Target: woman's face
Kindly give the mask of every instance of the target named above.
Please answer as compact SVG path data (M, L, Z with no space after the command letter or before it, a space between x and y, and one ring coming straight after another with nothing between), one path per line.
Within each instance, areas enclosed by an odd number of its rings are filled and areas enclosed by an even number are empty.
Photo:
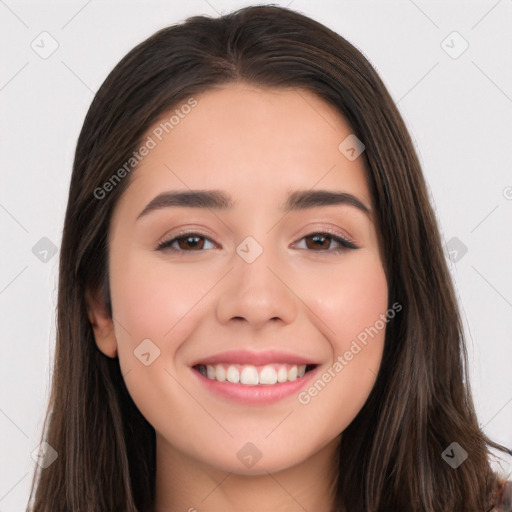
M109 233L109 263L114 335L106 338L96 337L99 348L112 357L117 353L126 385L137 407L157 432L158 449L176 457L239 473L256 474L291 467L337 442L337 438L360 411L374 384L383 352L388 292L362 159L346 122L332 107L308 91L263 89L243 83L210 90L165 116L166 125L155 124L144 139L149 149L130 178L131 183L116 206ZM171 196L191 192L210 195L200 198Z

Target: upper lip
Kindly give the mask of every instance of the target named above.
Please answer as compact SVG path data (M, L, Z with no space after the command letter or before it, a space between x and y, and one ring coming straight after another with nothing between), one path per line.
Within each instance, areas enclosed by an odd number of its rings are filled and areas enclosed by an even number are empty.
M199 359L190 366L205 365L212 365L224 363L233 364L242 364L263 365L273 363L283 363L302 365L300 364L310 365L314 365L318 364L310 358L287 352L278 350L255 351L241 350L229 350L207 357Z

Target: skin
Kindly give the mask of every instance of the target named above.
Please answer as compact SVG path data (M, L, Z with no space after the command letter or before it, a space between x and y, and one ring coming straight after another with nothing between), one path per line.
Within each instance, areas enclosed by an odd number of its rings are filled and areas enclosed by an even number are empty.
M138 408L157 431L156 511L278 511L329 510L333 503L331 489L337 474L337 448L341 434L362 408L374 384L383 352L385 327L307 404L300 404L295 394L270 405L245 405L215 396L201 385L190 366L194 360L229 349L281 349L310 357L321 364L320 375L348 350L356 336L386 313L388 288L376 228L371 216L349 205L324 206L283 214L279 208L291 190L324 189L351 193L371 210L372 204L361 157L350 162L337 147L352 131L338 111L306 90L264 89L243 83L225 85L197 96L198 105L146 156L131 177L131 183L114 210L109 233L109 268L114 321L109 317L101 301L88 296L90 318L99 350L110 357L118 357L127 387ZM137 216L154 197L166 190L213 189L229 192L237 206L227 211L180 207L157 209L137 220ZM334 253L337 242L315 245L309 236L328 227L353 240L360 249ZM162 252L154 249L159 242L179 236L184 229L206 236L199 251L182 242ZM250 265L236 253L237 246L250 235L264 248L262 254ZM160 349L160 355L147 367L133 353L142 340L149 338ZM249 441L263 454L250 469L240 462L236 453Z

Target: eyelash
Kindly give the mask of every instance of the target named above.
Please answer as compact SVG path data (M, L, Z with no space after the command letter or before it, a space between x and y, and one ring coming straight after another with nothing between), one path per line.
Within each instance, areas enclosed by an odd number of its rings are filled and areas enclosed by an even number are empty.
M347 239L327 230L323 231L313 232L306 235L299 240L300 241L305 238L317 235L329 238L342 246L335 249L327 249L315 251L311 250L311 252L325 253L338 254L344 251L358 249L358 248L354 243ZM181 249L173 249L169 247L177 241L193 237L204 238L212 242L212 240L207 236L198 232L184 232L170 239L160 242L155 249L161 251L168 250L185 255L188 253L201 252L206 251L202 249L197 251L191 250L189 251Z

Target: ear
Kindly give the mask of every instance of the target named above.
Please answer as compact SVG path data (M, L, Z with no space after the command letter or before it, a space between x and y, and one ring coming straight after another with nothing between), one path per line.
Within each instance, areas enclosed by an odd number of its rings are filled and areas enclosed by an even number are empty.
M88 288L85 295L89 321L92 327L96 343L100 351L110 358L115 358L117 355L117 341L115 335L113 322L104 300L101 289L93 291Z

